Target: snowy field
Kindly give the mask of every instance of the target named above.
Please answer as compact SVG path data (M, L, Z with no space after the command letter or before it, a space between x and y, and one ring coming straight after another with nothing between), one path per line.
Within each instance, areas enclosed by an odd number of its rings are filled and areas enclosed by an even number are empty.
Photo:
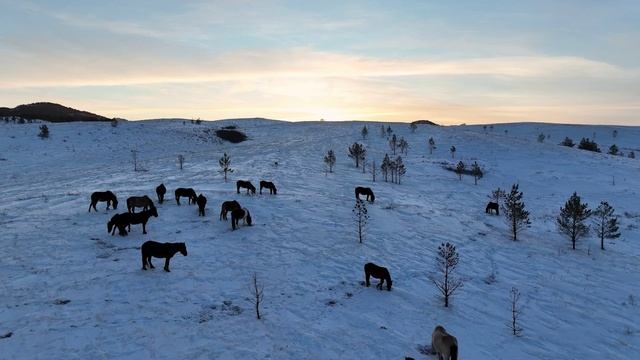
M408 139L407 174L400 185L371 180L347 156L347 146L360 139L361 123L293 123L258 120L207 122L200 125L167 120L122 123L115 129L108 123L49 124L51 139L38 139L38 124L0 124L0 336L12 332L12 336L0 340L0 359L325 359L436 359L418 350L429 343L434 325L442 324L459 339L460 359L640 359L640 160L593 153L556 145L564 138L594 137L604 152L614 142L627 154L632 148L640 157L640 127L504 124L485 131L481 126L437 127L422 125L412 134L407 124L390 124L394 132ZM601 250L594 235L580 240L576 249L556 231L555 216L574 190L594 209L602 199L613 205L620 216L622 236ZM99 213L87 212L91 192L113 190L121 201L117 212L126 211L125 198L147 194L155 200L155 187L162 182L168 187L167 202L158 206L159 217L150 219L145 236L138 224L127 237L107 235L106 223L115 212L98 203ZM484 214L488 194L497 187L506 188L519 182L533 225L512 242L503 218ZM461 253L458 274L466 281L447 309L428 276L433 272L437 247L441 242L453 242ZM171 261L171 274L161 270L162 259L155 259L156 270L142 272L139 247L146 240L187 243L188 257L177 254ZM370 217L363 245L357 242L352 215L354 186L372 186L377 202L368 206ZM220 202L235 199L251 210L255 225L232 232L230 223L218 220ZM487 173L476 186L470 176L459 181L454 173L443 170L440 162L452 160L448 148L457 146L456 161L478 161ZM392 292L363 287L363 265L369 261L388 267L394 282ZM193 187L208 198L207 217L197 217L197 206L177 206L171 196L176 187ZM235 180L271 180L279 187L277 196L235 194ZM521 291L523 336L514 338L505 324L510 320L509 290L515 286ZM235 123L250 139L240 144L214 142L204 131ZM367 154L379 164L389 148L376 123L370 123ZM255 319L249 286L254 271L264 286L263 320ZM225 151L230 155L234 171L226 184L218 172L218 160ZM326 174L322 158L328 149L336 151L337 163L334 173ZM134 172L131 158L134 148L145 171ZM438 148L430 155L425 141L433 136ZM178 170L176 155L185 155L184 171ZM552 136L543 143L535 141L540 132Z

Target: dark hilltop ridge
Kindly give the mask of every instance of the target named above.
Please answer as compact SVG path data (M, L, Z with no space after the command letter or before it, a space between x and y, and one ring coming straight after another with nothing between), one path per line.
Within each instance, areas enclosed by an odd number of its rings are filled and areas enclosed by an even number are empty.
M9 117L13 116L29 120L42 120L52 122L67 122L90 121L111 121L112 119L92 113L75 109L54 103L46 102L39 102L30 104L16 106L15 108L0 107L0 117Z

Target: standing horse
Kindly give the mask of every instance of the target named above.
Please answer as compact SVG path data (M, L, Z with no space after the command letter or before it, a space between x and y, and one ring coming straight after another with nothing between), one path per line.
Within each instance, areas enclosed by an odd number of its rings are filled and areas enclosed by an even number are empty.
M151 198L145 195L146 196L138 197L131 197L127 198L127 208L129 212L134 213L136 207L143 208L143 210L147 210L152 207L155 207Z
M162 204L164 200L164 195L165 195L167 190L164 184L162 183L157 187L156 188L156 192L158 200L159 203Z
M130 233L132 224L142 224L143 234L147 234L146 229L146 224L151 216L158 217L157 209L154 207L152 207L148 210L146 210L139 213L124 213L118 214L112 217L108 224L108 229L114 236L116 226L120 231L119 235L123 236L127 235L127 232L122 230L127 226Z
M196 202L198 206L198 215L204 217L205 215L205 207L207 202L207 198L201 194L197 197Z
M365 279L365 284L368 288L370 285L370 278L371 276L378 279L381 279L380 283L375 287L382 291L382 286L385 281L387 282L387 290L391 292L392 282L389 272L387 268L379 266L373 263L368 263L364 265Z
M438 355L438 359L447 360L457 360L458 356L458 347L457 340L454 336L447 333L444 327L437 325L432 334L432 350Z
M178 206L179 204L180 206L180 197L188 197L188 203L191 204L195 204L196 202L197 196L195 190L192 188L177 188L175 191L175 198Z
M232 230L236 230L239 226L239 222L242 218L244 224L250 226L252 225L252 219L249 212L247 208L243 208L241 209L237 209L232 211L231 214Z
M375 200L375 196L373 192L370 188L366 187L356 187L355 190L355 196L358 201L359 199L359 195L366 195L366 200L372 202L372 204Z
M97 213L96 206L98 202L107 202L107 210L109 210L109 206L112 205L113 209L117 209L118 201L114 193L110 191L103 192L93 192L91 196L91 201L88 212L90 212L92 207Z
M496 215L499 215L499 204L495 202L489 202L486 207L485 212L489 214L491 214L493 209L495 211Z
M237 201L233 200L231 201L226 201L222 203L221 208L220 216L220 220L227 220L227 213L234 210L239 209L241 209L241 205Z
M277 190L275 185L271 182L265 181L260 181L260 189L259 193L262 194L263 187L264 188L269 189L270 193L270 194L275 195L277 194Z
M254 194L256 193L256 189L255 186L252 185L250 181L248 181L238 180L236 184L237 188L237 192L239 195L240 191L240 188L245 188L247 189L247 193L248 195L250 191L253 195Z
M161 243L153 241L147 241L141 246L142 264L142 270L147 270L147 264L152 270L154 267L151 261L151 257L161 258L165 258L165 262L164 269L166 272L170 272L169 267L170 259L179 251L183 256L187 256L187 252L185 243Z

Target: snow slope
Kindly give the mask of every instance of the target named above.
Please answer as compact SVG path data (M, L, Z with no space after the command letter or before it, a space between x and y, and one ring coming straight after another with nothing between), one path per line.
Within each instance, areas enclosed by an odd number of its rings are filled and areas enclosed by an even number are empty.
M37 124L0 124L0 275L0 336L11 331L12 337L0 339L0 358L13 359L170 359L369 359L436 358L419 352L418 348L429 344L432 328L441 323L459 339L461 359L637 359L640 354L640 259L640 160L586 152L555 145L568 135L576 141L597 131L596 140L604 150L613 142L623 149L640 149L640 127L620 127L616 140L611 137L613 127L523 124L496 125L494 131L484 131L481 126L440 127L420 126L414 135L405 124L390 124L396 133L405 137L412 146L404 160L408 170L401 186L372 180L346 157L347 145L360 140L361 122L292 123L260 120L206 122L201 125L168 120L121 123L119 127L92 123L50 124L51 139L37 139ZM593 236L581 240L576 251L555 231L555 215L574 190L593 207L606 199L621 217L622 238L607 242L604 252ZM98 213L87 213L90 192L110 189L118 195L122 213L127 196L148 194L155 199L154 188L164 181L170 201L158 206L159 217L150 219L147 236L135 225L127 238L107 234L106 223L115 212L100 202ZM517 243L510 240L503 218L484 214L487 195L495 187L507 188L518 181L533 222ZM466 282L447 309L427 276L433 272L438 244L453 242L461 253L458 273ZM187 242L188 256L175 255L170 272L141 270L139 246L149 240ZM352 218L353 188L360 185L373 187L377 201L367 207L371 217L363 244L358 244ZM251 210L256 225L231 232L230 223L217 220L221 201L235 199ZM459 181L455 174L441 169L442 161L452 161L449 146L457 146L456 161L478 161L487 172L476 187L469 176ZM389 268L394 281L393 292L362 287L364 263L371 261ZM206 218L198 217L196 206L177 206L170 196L176 187L192 187L209 198ZM513 337L505 325L509 320L509 290L515 286L522 294L524 336ZM236 179L271 180L278 186L278 196L235 194ZM251 139L238 145L214 141L203 131L236 123ZM380 162L389 148L376 123L368 123L371 133L365 142L370 158ZM249 283L254 271L264 286L263 320L256 320L250 300ZM225 151L231 156L234 171L226 184L219 173L217 160ZM335 149L338 158L335 172L327 175L321 159L328 149ZM145 171L135 173L130 158L134 148ZM438 148L430 156L425 141L433 136ZM177 170L176 154L186 155L184 171ZM542 145L534 140L540 132L553 135Z

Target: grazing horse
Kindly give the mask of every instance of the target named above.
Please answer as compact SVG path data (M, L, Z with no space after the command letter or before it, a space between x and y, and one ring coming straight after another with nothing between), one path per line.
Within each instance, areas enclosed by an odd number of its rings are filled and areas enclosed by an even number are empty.
M117 227L120 236L125 236L128 234L126 228L128 224L127 219L129 213L124 213L118 214L113 215L107 225L108 232L113 236Z
M236 230L239 226L239 222L242 218L244 224L250 226L252 225L252 219L249 212L247 208L243 208L241 209L237 209L232 211L231 214L232 230Z
M378 279L381 279L380 283L375 287L382 291L382 286L385 281L387 282L387 290L391 292L392 282L389 272L387 268L379 266L373 263L368 263L364 265L365 279L365 283L368 288L370 285L370 278L371 276Z
M355 196L359 201L359 195L366 195L366 200L372 202L372 204L375 200L375 196L373 192L370 188L366 187L356 187L355 190Z
M492 212L492 210L495 210L496 215L499 215L499 204L496 202L489 202L486 207L485 212L489 214L493 213Z
M457 339L453 336L447 333L443 326L437 325L432 334L432 349L437 355L439 360L458 360L458 348Z
M277 194L277 190L275 186L272 182L264 181L260 181L260 189L259 193L262 194L263 187L264 188L269 189L270 193L270 194L275 195Z
M256 188L252 185L250 181L248 181L238 180L236 184L237 188L237 192L239 195L240 191L240 188L245 188L247 189L247 193L248 195L250 191L253 194L255 194L256 190Z
M107 211L112 204L113 209L117 209L118 201L114 193L110 191L106 191L104 192L93 192L91 196L91 201L88 212L90 212L92 207L97 213L96 206L98 202L107 202Z
M231 201L226 201L222 203L220 215L220 220L227 220L227 213L234 210L239 209L241 209L241 205L237 201L233 200Z
M191 188L179 188L175 190L175 198L178 206L179 204L180 206L180 197L188 197L188 203L191 204L195 204L196 202L197 196L195 190Z
M164 200L164 195L165 195L167 190L164 184L162 183L157 187L156 188L156 192L158 200L159 203L162 204Z
M127 231L121 231L127 226L130 233L132 224L142 224L143 234L147 234L146 229L146 224L151 216L158 217L157 209L155 207L151 207L149 210L145 210L139 213L123 213L113 216L111 220L108 224L108 229L114 236L116 226L120 231L119 235L123 236L127 235ZM112 228L114 230L111 232Z
M147 210L152 207L155 207L151 198L145 195L146 196L136 197L131 197L127 198L127 208L129 212L133 213L135 212L135 208L138 207L143 208L143 210Z
M207 202L207 198L201 194L197 197L196 202L198 206L198 215L201 216L205 216L205 207Z
M166 272L170 272L169 267L170 259L179 251L183 256L187 256L187 252L185 243L161 243L153 241L147 241L141 246L142 264L142 270L147 270L147 264L152 270L154 267L151 261L151 257L161 258L165 258L165 262L164 269Z

